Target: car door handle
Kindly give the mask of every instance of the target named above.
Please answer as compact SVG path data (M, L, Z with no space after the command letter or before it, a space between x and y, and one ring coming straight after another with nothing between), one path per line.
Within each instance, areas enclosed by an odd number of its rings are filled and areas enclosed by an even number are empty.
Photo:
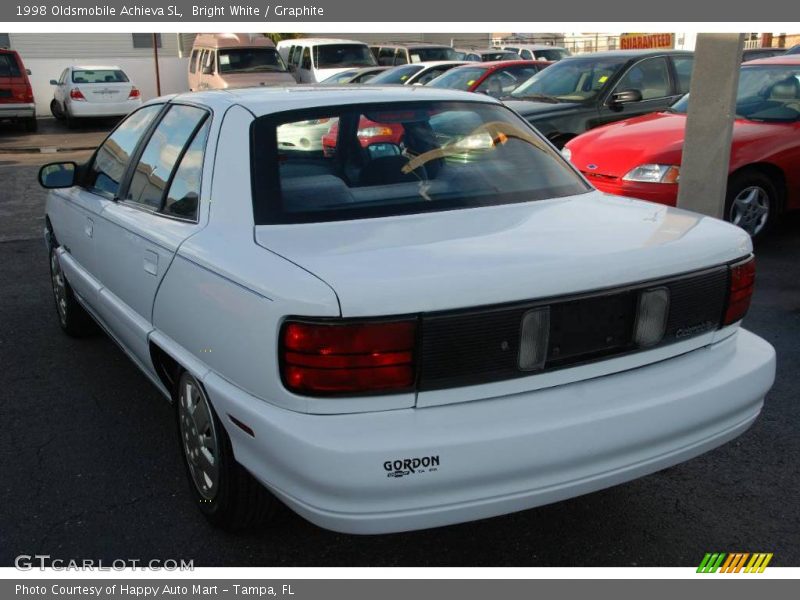
M157 275L158 269L158 255L156 252L149 250L145 250L144 254L143 267L146 272L152 275Z
M93 220L87 217L84 230L87 237L92 238L93 236Z

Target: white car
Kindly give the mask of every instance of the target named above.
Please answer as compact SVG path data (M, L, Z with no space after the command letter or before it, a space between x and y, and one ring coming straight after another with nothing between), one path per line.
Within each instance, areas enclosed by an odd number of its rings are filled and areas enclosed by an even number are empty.
M54 97L50 105L51 114L58 119L65 119L71 127L77 118L117 117L124 116L142 105L141 92L129 79L123 70L117 66L70 66L63 70L58 80L50 80L50 84L55 86Z
M453 68L467 64L465 61L431 61L427 62L421 62L393 67L372 78L368 83L370 85L424 85Z
M354 87L334 89L258 89L186 94L149 102L120 123L85 166L59 162L43 167L39 180L47 188L46 235L59 324L70 335L84 335L98 322L174 406L192 494L212 523L239 528L263 519L277 498L317 525L347 533L376 533L427 528L523 510L622 483L697 456L738 436L753 423L775 378L775 352L768 343L739 326L753 294L754 270L751 241L744 231L723 221L675 209L598 193L528 123L494 99L464 92L416 87ZM276 130L289 123L325 118L338 121L338 145L330 157L279 147ZM403 135L392 141L357 136L363 118Z

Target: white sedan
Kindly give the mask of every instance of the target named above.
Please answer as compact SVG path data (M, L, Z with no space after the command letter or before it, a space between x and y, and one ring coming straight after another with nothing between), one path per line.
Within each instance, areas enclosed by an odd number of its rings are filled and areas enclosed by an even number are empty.
M56 163L43 167L39 180L48 189L45 230L59 325L69 335L87 335L99 323L174 407L190 488L200 510L215 524L236 529L261 521L278 498L315 524L342 532L375 533L418 529L478 519L543 505L621 483L692 458L737 437L757 419L776 373L774 348L740 326L754 287L752 244L745 231L717 219L597 192L527 122L492 98L448 89L357 87L342 89L266 89L195 93L150 101L123 121L86 164ZM288 124L325 119L338 123L335 153L316 154L279 145L277 130ZM367 139L357 133L366 119L388 134Z
M72 127L78 118L117 117L126 115L142 105L141 92L129 79L123 70L117 66L72 66L64 69L58 80L51 80L50 84L55 86L54 95L50 105L51 113L58 119L64 119Z

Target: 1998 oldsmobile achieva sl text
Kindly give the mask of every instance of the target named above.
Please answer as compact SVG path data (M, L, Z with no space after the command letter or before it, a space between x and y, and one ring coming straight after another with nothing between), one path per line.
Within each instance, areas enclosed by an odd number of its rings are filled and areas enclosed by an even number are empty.
M84 166L64 162L44 167L39 177L49 192L46 218L52 280L60 324L68 334L83 335L98 322L175 406L186 467L199 507L213 523L236 528L264 519L277 497L317 525L345 532L374 533L433 527L521 510L618 484L697 456L741 434L757 417L774 378L775 358L771 345L738 326L749 305L755 277L751 243L745 231L716 219L597 192L524 120L491 98L453 90L358 88L262 89L196 93L151 101L124 120ZM336 123L337 145L323 153L317 139L298 146L299 130L321 137Z

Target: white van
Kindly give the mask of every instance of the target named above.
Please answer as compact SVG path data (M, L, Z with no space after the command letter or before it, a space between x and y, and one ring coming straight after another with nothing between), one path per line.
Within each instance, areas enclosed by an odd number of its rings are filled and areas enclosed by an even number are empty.
M279 52L288 65L289 69L293 72L297 81L301 83L317 83L348 69L374 66L378 64L366 43L352 40L312 38L281 40L277 46Z
M237 33L213 33L209 34L198 34L194 41L188 69L188 83L191 91L210 89L225 89L260 86L275 86L294 85L296 81L284 62L271 39L259 34Z

